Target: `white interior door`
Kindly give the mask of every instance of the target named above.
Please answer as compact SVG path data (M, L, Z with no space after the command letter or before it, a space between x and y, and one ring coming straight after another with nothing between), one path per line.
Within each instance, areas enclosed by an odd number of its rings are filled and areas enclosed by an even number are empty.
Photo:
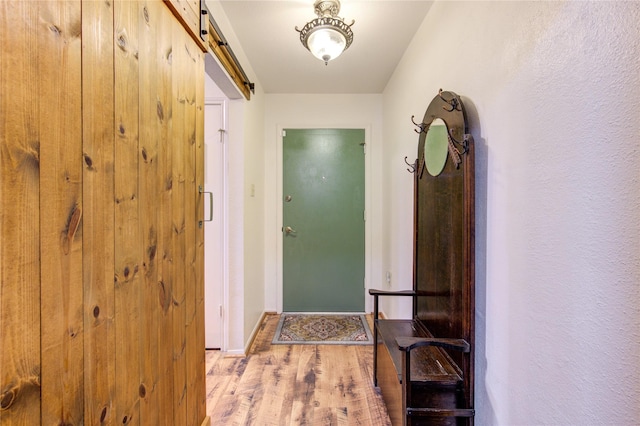
M205 345L207 349L224 349L224 311L226 239L225 230L226 226L225 203L226 167L224 117L225 117L224 102L207 102L205 106L205 192L205 259Z

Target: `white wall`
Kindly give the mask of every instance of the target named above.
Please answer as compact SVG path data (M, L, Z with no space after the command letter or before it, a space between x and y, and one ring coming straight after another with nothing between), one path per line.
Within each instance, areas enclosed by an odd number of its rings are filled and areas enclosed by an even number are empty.
M263 188L264 162L263 124L264 110L263 95L257 91L258 95L248 102L243 99L233 100L229 102L229 228L229 303L227 315L228 323L228 352L237 353L245 352L249 340L264 311L264 283L262 269L264 262L263 240L264 236L263 224L264 210Z
M420 118L440 87L462 95L476 143L477 237L477 270L476 425L626 425L637 424L640 414L640 170L638 165L640 109L640 2L436 2L384 91L384 234L385 260L394 275L394 288L409 288L411 279L411 225L412 181L403 164L403 156L416 157L417 136L410 121L411 114ZM399 306L385 306L395 312Z
M265 309L265 286L263 266L265 262L264 242L265 192L264 178L265 172L265 161L264 116L265 110L264 93L256 91L256 96L246 105L244 119L245 139L245 151L243 157L239 158L232 162L233 166L244 167L245 184L244 189L244 259L245 263L244 272L244 325L245 349L252 332L259 325L259 321Z
M228 131L229 175L228 191L229 197L229 222L228 226L229 244L229 292L228 296L229 304L225 316L228 322L228 340L227 351L231 353L244 353L264 310L264 275L262 266L265 262L264 253L264 187L263 183L264 169L264 93L218 0L208 0L207 4L217 23L250 80L255 83L255 93L249 102L243 98L229 101L229 127Z
M280 130L284 128L364 128L366 133L367 153L365 175L367 220L366 227L369 238L366 242L367 262L366 279L368 287L379 287L383 274L380 269L381 243L381 177L378 172L381 166L382 120L382 95L302 95L268 94L265 101L265 125L264 130L265 152L265 220L265 310L270 311L277 311L282 298L281 289L282 282L279 253L281 253L282 228L281 203L281 188L282 146ZM365 301L370 304L370 296Z

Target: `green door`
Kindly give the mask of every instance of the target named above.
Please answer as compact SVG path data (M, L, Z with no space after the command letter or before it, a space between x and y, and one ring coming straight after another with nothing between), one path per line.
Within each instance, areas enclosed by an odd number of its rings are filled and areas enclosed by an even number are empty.
M365 194L364 175L364 129L285 129L283 142L283 311L288 312L363 312L365 299L364 284L365 256L364 199Z

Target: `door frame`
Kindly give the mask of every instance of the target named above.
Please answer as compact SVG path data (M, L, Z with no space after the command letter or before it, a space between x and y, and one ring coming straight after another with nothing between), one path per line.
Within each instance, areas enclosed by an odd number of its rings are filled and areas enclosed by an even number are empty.
M229 181L228 158L229 158L228 147L229 136L228 131L229 127L228 122L228 100L224 98L205 98L205 110L208 105L220 105L222 108L222 125L225 132L222 132L223 154L222 189L223 193L222 200L216 200L222 203L222 214L221 223L223 240L222 243L222 271L223 280L221 292L222 307L221 328L221 352L226 352L229 346L229 287L229 235L228 231L229 215Z
M365 263L363 292L365 312L371 312L373 308L371 298L367 296L367 292L370 287L372 268L371 256L372 252L372 222L371 218L372 206L371 198L372 170L371 140L372 128L371 124L338 125L334 126L324 124L316 126L308 125L303 126L297 125L285 126L287 125L277 125L277 159L276 163L277 175L277 220L278 228L277 232L276 259L277 313L283 313L283 240L281 230L283 226L283 161L283 130L288 129L299 129L303 130L316 129L363 129L365 136L365 156L364 160L365 165Z

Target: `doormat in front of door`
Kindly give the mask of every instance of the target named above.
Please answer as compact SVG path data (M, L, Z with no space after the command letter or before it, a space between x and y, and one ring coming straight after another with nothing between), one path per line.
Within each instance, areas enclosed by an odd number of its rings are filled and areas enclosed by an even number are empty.
M316 345L320 344L365 345L372 344L372 335L364 315L360 314L315 314L283 313L280 318L272 344L305 344Z

